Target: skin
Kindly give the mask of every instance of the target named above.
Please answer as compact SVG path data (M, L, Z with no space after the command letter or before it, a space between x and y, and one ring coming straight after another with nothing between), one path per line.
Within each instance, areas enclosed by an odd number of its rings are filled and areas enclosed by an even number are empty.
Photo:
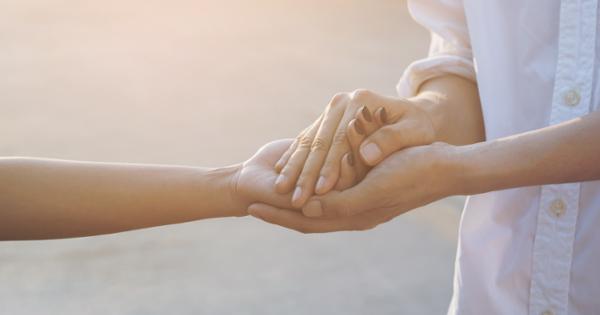
M444 76L427 82L421 86L420 92L414 97L406 99L389 98L389 102L403 104L403 110L401 115L392 112L390 123L368 137L360 146L361 156L367 165L374 166L393 153L408 147L430 144L434 142L442 142L457 145L465 145L485 141L485 134L477 86L472 82L456 76ZM368 154L374 152L380 153L378 155ZM370 147L376 150L366 150ZM392 105L392 110L397 107Z
M331 192L322 196L312 196L302 210L311 213L313 217L308 217L299 212L262 204L253 204L249 209L250 214L265 221L306 233L329 232L345 230L363 230L372 228L407 211L451 195L470 195L517 187L587 181L600 179L600 144L597 139L600 129L600 111L556 125L488 142L478 142L484 139L481 111L475 85L459 78L443 77L426 83L416 97L425 100L421 108L427 112L433 124L437 140L446 141L394 151L397 147L403 147L402 134L380 138L388 140L377 142L384 156L359 184L341 192ZM375 131L361 146L378 137L380 131Z
M293 144L276 164L276 169L280 174L276 182L276 191L281 194L292 193L292 205L296 208L301 208L309 197L315 193L323 194L334 189L339 178L341 159L352 150L347 138L347 128L351 121L355 119L364 120L366 126L375 122L372 113L378 106L372 102L367 102L373 94L368 91L360 90L352 93L341 93L333 97L322 115L310 126L298 135ZM362 112L369 114L361 116ZM370 130L364 130L367 134Z
M241 164L228 167L211 169L205 168L178 166L102 163L14 157L0 158L0 240L22 240L64 238L97 235L216 217L245 216L249 205L258 201L284 207L290 207L290 196L274 193L274 181L278 175L273 166L290 144L292 140L280 140L266 145L247 161ZM341 165L344 170L341 177L341 182L352 183L354 176L349 165Z
M355 186L341 192L333 191L323 196L315 196L307 203L303 212L312 214L308 216L295 210L285 209L266 204L254 204L250 206L249 213L253 216L270 223L275 224L304 233L317 233L343 231L358 231L371 229L382 223L386 222L408 210L442 197L439 186L444 186L438 181L423 180L423 172L429 172L432 167L432 146L424 146L404 150L394 154L371 170L363 180ZM442 149L435 154L443 154ZM397 191L404 191L400 195Z
M454 76L446 76L429 81L422 86L421 93L415 97L407 99L385 96L366 90L358 90L351 93L341 93L332 98L322 115L296 138L293 144L277 163L275 168L281 173L275 185L277 192L284 194L293 192L292 205L297 208L302 207L313 194L323 195L332 190L337 182L341 157L353 149L347 139L347 128L353 119L386 126L369 138L359 149L361 160L368 166L374 166L391 153L407 147L430 144L437 140L454 144L467 144L484 140L483 124L476 85L470 81ZM385 113L386 122L381 121L381 112ZM438 104L445 104L444 109Z
M360 158L359 148L361 143L370 135L377 130L382 127L384 123L382 119L374 118L369 120L365 118L365 115L372 115L365 107L357 113L357 117L350 122L346 131L348 143L351 145L351 152L347 153L342 160L341 175L340 179L336 185L335 191L342 191L351 187L362 180L370 169ZM304 215L310 217L318 217L322 214L318 212L313 213L309 207L304 207L302 210ZM351 165L347 162L350 157L354 161ZM381 116L381 109L375 112ZM344 163L350 166L344 168Z

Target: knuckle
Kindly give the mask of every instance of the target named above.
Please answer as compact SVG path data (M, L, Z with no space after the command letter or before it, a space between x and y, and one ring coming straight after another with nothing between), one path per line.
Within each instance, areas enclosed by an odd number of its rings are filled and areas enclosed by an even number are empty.
M358 89L352 92L352 99L359 102L369 98L373 95L373 92L369 90L365 89Z
M337 104L341 103L346 100L347 96L347 94L345 93L338 93L334 95L330 101L330 105Z
M327 142L321 138L318 138L314 140L311 145L311 152L321 152L326 151L329 146Z
M311 148L313 141L314 140L310 137L306 136L302 136L299 141L298 144L298 149L302 150L306 150Z
M345 128L341 128L343 129L338 130L334 137L333 142L334 145L342 145L347 143L347 132Z
M393 103L394 105L403 109L409 109L413 108L414 104L410 101L406 99L400 98L398 99L396 99Z

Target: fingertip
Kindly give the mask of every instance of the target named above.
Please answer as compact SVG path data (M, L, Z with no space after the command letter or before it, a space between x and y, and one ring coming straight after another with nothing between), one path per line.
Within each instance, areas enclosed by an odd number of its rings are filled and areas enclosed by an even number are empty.
M385 107L381 107L381 110L379 114L379 118L380 122L384 125L388 123L388 118L387 111Z
M345 161L348 166L353 167L355 163L354 156L352 152L348 152L345 156Z
M365 129L364 128L360 120L355 118L349 124L350 128L352 128L359 136L363 136L366 135Z
M304 205L306 201L308 198L306 189L300 186L297 186L293 193L291 203L293 208L297 209L301 209Z
M379 126L382 126L387 124L387 112L385 108L386 107L380 107L374 112L374 116L376 121Z
M366 122L371 122L372 120L372 115L370 111L366 106L362 106L359 111L360 111L360 114Z
M285 194L290 193L293 188L292 183L289 177L284 174L280 174L282 175L279 175L275 182L275 191L280 194Z
M354 121L348 126L347 131L347 138L350 145L350 149L353 151L357 151L361 143L365 137L364 135L360 135L356 129L355 127L355 123Z
M319 194L323 191L324 191L327 180L325 176L321 175L318 180L315 189L315 191L318 195Z
M363 144L360 148L360 153L361 157L366 164L370 166L376 165L383 153L381 149L376 143L372 142L368 142Z
M354 168L350 165L349 160L352 153L348 153L344 155L341 164L340 173L339 178L335 184L335 187L332 187L336 190L343 190L352 185L354 181L355 177Z
M381 107L377 109L374 112L375 121L378 125L382 125L380 118L380 113L382 108Z
M284 191L285 185L285 176L282 174L277 177L277 178L274 185L275 185L276 192L281 194L286 192Z
M334 187L338 177L333 174L329 174L327 175L322 175L319 180L315 189L315 193L319 195L322 195L328 193Z
M281 173L281 172L283 168L283 164L280 159L275 165L274 168L277 173Z
M331 219L343 217L344 215L338 212L338 209L340 205L339 197L341 192L339 191L333 191L328 194L324 196L312 199L303 207L303 214L308 217L315 218Z
M376 120L371 116L370 115L370 119L367 119L364 114L360 114L356 125L362 127L362 135L366 135L365 136L369 135L380 127Z
M300 198L301 198L302 194L302 188L301 186L297 186L292 196L292 203L297 203Z

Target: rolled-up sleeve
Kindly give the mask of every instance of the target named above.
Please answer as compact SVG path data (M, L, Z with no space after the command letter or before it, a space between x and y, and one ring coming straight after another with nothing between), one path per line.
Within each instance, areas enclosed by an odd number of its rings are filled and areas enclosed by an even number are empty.
M462 0L409 0L408 5L412 18L431 32L431 42L428 57L414 62L407 67L397 86L398 93L402 97L414 96L422 83L433 78L449 74L457 75L464 78L475 81L475 69L467 24Z

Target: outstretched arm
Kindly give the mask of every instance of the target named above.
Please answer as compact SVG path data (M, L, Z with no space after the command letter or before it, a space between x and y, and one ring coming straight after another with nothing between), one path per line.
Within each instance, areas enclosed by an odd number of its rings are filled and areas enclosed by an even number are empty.
M288 208L290 196L275 193L273 184L277 175L273 166L290 144L292 140L279 140L265 145L252 157L244 163L230 167L214 169L178 166L101 163L27 158L0 158L0 240L63 238L96 235L208 218L246 215L247 206L253 202L262 202Z
M290 208L290 195L278 195L273 188L277 175L273 166L293 141L289 139L275 141L265 145L253 156L242 164L229 167L214 169L180 166L103 163L26 158L0 158L0 240L49 239L97 235L209 218L246 215L248 206L255 202L267 203L277 207ZM347 156L342 167L340 182L349 184L355 176Z
M459 182L462 194L474 194L517 187L587 181L600 180L600 143L597 138L600 133L600 112L596 111L585 116L540 129L496 140L462 147L459 151L456 160L460 162Z
M237 205L232 195L232 179L238 167L215 169L174 166L99 163L27 158L1 158L0 164L0 239L39 239L84 236L102 234L213 217L244 215L246 210Z

